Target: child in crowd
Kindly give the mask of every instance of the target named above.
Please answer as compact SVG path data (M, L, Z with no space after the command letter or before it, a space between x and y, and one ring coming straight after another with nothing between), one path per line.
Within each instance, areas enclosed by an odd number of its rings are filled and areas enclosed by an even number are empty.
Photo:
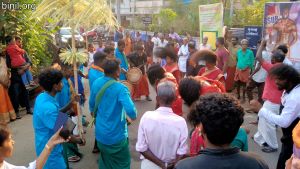
M6 50L8 55L9 55L11 66L12 68L16 68L29 67L24 71L20 71L19 74L22 75L22 79L25 86L28 87L31 85L33 86L36 85L33 80L33 78L29 68L31 64L30 60L25 50L23 49L22 48L22 39L18 36L14 37L10 36L8 36L7 35L6 40L8 44Z

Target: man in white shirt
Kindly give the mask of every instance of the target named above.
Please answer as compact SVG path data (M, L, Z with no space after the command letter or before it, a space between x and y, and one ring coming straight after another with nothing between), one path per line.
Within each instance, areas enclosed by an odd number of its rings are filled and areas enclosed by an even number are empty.
M178 52L179 59L178 62L178 66L181 73L181 74L182 79L185 75L186 71L186 64L189 54L188 44L188 40L189 39L185 38L183 39L183 43Z
M149 111L145 113L141 119L138 132L138 139L136 145L136 150L142 154L142 158L141 169L155 169L168 168L172 166L184 156L187 152L188 148L187 144L188 134L188 130L186 122L184 118L175 114L172 110L171 106L173 102L176 98L176 92L175 85L171 82L165 81L158 84L157 91L157 101L159 104L159 108L154 111Z
M151 41L153 44L153 61L154 63L158 63L159 62L159 58L157 56L157 48L159 47L159 43L160 39L158 37L158 32L155 32L151 40Z
M264 87L264 83L266 79L267 75L267 73L266 71L257 60L256 63L255 69L250 76L250 80L248 84L247 85L247 94L249 101L253 100L253 89L258 88L258 101L261 103L263 103L262 95ZM267 63L271 63L271 55L272 53L266 50L265 51L265 46L264 49L262 52L262 56L263 60L269 62ZM260 45L261 44L258 44L258 48Z
M162 47L163 48L167 46L168 42L165 38L164 36L165 35L161 33L160 35L159 33L158 47Z
M208 41L208 37L206 36L204 36L201 45L200 43L200 48L198 49L202 50L207 49L207 50L211 50L211 45L207 43Z
M269 112L269 110L262 108L259 112L258 116L264 118L271 123L277 125L282 128L283 135L281 139L282 145L281 153L280 153L277 165L277 169L284 169L286 160L290 158L293 152L293 148L292 131L293 129L299 121L300 113L300 104L299 100L300 96L300 76L296 69L288 65L284 64L280 64L274 67L270 71L270 75L275 78L275 82L279 90L284 90L284 93L282 94L281 103L280 113L279 115ZM259 109L261 106L255 106Z

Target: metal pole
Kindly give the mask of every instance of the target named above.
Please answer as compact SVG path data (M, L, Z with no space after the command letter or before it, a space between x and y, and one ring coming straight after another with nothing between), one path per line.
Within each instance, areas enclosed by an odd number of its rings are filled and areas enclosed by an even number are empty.
M230 0L230 25L232 25L232 21L234 6L234 0Z
M120 25L121 25L121 21L120 8L120 0L116 0L117 8L117 12L116 10L117 15L117 19Z

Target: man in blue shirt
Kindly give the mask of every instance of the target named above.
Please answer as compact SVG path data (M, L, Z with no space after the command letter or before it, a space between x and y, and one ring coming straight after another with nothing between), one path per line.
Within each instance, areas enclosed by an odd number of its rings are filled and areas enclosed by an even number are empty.
M133 102L130 96L130 93L127 87L120 82L116 81L120 74L120 68L119 66L120 62L116 59L105 60L104 67L105 76L97 79L94 83L92 87L90 98L90 109L93 111L96 105L97 107L95 128L96 138L100 150L99 161L99 168L104 169L130 169L130 154L128 144L128 135L126 119L126 114L131 120L135 120L137 116L137 111ZM111 82L112 79L113 83L109 86L106 89L103 93L101 100L97 103L96 98L97 94L103 87L107 82Z
M70 104L66 106L60 110L59 107L59 103L55 99L55 95L62 90L63 85L62 82L63 75L60 71L53 69L48 69L44 71L39 75L39 84L44 88L45 92L42 93L37 97L34 108L33 122L33 126L35 135L35 147L37 156L39 156L50 138L55 133L54 128L59 112L67 112L71 108ZM66 164L63 157L62 150L62 145L56 145L50 155L43 169L66 169Z
M88 73L89 83L90 89L91 91L92 86L94 81L99 78L104 76L104 72L102 68L103 67L103 63L107 55L106 53L102 52L96 52L93 57L94 61L94 65L93 63Z
M94 63L91 67L88 74L90 90L91 92L92 86L95 80L99 78L104 76L104 70L102 69L103 65L103 63L105 60L107 56L107 54L103 52L96 52L93 57L94 61ZM96 140L95 139L94 147L92 151L94 153L98 153L99 151ZM94 110L90 110L91 112Z
M116 58L120 60L121 72L119 78L121 80L126 80L126 76L125 74L127 70L128 72L129 67L127 59L124 53L125 43L125 41L123 40L119 40L118 42L118 46L115 51L115 54Z

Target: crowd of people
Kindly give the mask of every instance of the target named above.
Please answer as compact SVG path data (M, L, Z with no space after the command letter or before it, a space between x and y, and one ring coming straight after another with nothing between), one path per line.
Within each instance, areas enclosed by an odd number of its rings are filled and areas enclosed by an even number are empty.
M69 168L68 162L77 162L82 158L77 145L85 145L86 141L79 128L79 122L86 128L90 123L79 115L86 101L85 88L82 78L87 79L90 91L88 106L89 112L94 119L95 141L92 153L99 153L98 167L102 169L129 169L131 161L129 142L128 126L137 119L138 111L135 106L135 102L141 100L143 95L147 101L152 101L150 94L150 87L154 87L156 107L151 110L146 111L140 119L135 150L141 154L141 169L165 169L174 168L178 169L203 168L231 168L268 169L268 165L259 157L248 152L248 138L249 130L243 125L245 110L240 104L248 102L250 106L249 110L258 113L257 130L252 139L261 147L263 152L270 153L278 151L279 145L277 141L276 126L281 127L283 135L281 152L278 160L277 169L294 168L298 165L299 154L300 148L297 143L298 135L296 130L300 114L300 102L296 100L300 93L300 74L291 66L286 64L288 48L284 43L271 52L266 48L266 40L259 41L256 55L248 48L248 40L225 36L216 39L216 50L209 43L208 37L203 37L202 42L199 46L188 34L182 38L172 29L169 34L155 32L153 36L144 37L138 32L134 33L126 32L121 28L116 31L113 43L99 41L97 47L93 44L88 45L88 62L79 66L78 79L79 92L75 92L75 83L72 66L56 61L52 66L41 71L38 76L38 81L43 90L35 100L33 116L33 124L35 139L35 149L38 159L29 165L31 167L51 169L56 168L62 169ZM29 97L26 91L26 85L35 85L29 70L30 66L30 60L26 58L26 52L22 49L21 38L8 36L6 49L1 56L1 76L0 87L1 100L0 119L5 123L19 116L19 105L26 107L27 113L32 114L29 103L22 104L18 101L30 100L21 98ZM13 145L10 134L6 129L0 129L0 161L12 154L2 151L2 147ZM61 129L57 129L57 124L64 113L75 124L67 137L63 137ZM259 89L257 96L252 96L255 88ZM182 111L185 104L188 108L188 112ZM191 123L192 129L189 129L187 123ZM7 74L10 67L11 77ZM83 66L88 70L86 75ZM133 82L132 77L139 79Z

